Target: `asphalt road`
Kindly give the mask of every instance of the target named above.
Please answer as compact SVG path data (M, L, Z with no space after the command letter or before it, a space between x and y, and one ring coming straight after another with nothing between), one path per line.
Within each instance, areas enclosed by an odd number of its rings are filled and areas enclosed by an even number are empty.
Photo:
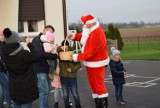
M107 69L106 67L106 72L105 83L109 93L109 108L117 108L121 107L126 108L160 108L160 61L146 61L134 60L136 61L131 60L129 61L123 61L125 67L129 74L128 73L128 77L126 77L126 84L124 85L123 94L124 96L127 100L127 105L125 106L117 106L114 95L114 87L112 83L112 79L111 79L109 67ZM88 84L85 69L83 65L82 68L78 73L78 88L81 102L82 108L95 108L94 106L94 102L92 98L90 89ZM54 94L54 90L53 87L50 94L49 93L48 105L49 103L49 108L53 108L54 100L53 98ZM64 104L62 97L59 103L59 108L65 108L64 105ZM33 104L33 108L39 108L38 105L38 100L36 100ZM70 97L71 99L74 105L76 105L75 104L71 95Z

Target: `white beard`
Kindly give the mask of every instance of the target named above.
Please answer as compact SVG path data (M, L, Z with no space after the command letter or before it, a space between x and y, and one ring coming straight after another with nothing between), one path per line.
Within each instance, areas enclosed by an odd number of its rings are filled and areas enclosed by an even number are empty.
M82 36L80 42L83 46L85 44L88 38L90 33L90 29L87 29L84 25L82 32Z

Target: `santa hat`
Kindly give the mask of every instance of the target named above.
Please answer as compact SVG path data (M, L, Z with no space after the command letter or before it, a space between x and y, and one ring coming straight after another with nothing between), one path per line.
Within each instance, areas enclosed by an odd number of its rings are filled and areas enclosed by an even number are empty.
M3 34L3 29L0 29L0 36L4 35Z
M90 24L96 22L96 20L93 16L89 14L89 15L82 16L81 19L82 23L85 25L86 24Z
M115 54L120 54L120 51L115 48L116 47L111 47L110 49L113 56L117 55Z

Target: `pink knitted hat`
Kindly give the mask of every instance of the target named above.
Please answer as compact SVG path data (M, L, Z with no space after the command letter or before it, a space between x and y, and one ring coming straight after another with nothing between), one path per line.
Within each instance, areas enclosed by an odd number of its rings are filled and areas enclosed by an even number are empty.
M46 34L45 35L48 40L51 40L55 38L54 34L50 32L46 32Z
M0 36L4 35L3 34L3 29L0 28Z

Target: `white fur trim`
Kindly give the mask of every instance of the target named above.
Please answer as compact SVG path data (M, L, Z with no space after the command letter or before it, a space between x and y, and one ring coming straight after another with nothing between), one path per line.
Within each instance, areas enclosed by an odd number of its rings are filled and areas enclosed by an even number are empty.
M98 61L93 62L83 61L83 63L85 66L92 67L96 67L94 68L99 67L103 66L108 65L109 61L110 61L109 56L106 60Z
M98 28L99 26L99 22L97 21L95 26L91 28L90 32L91 32Z
M86 24L90 24L96 22L96 21L95 17L94 19L86 21Z
M107 92L106 94L98 95L98 98L102 98L110 96L109 95Z
M96 94L92 94L92 97L95 98L102 98L110 96L108 95L110 94L106 93L101 95Z
M93 99L94 98L98 98L98 94L92 94Z
M78 54L73 54L73 58L72 56L73 61L77 62Z

